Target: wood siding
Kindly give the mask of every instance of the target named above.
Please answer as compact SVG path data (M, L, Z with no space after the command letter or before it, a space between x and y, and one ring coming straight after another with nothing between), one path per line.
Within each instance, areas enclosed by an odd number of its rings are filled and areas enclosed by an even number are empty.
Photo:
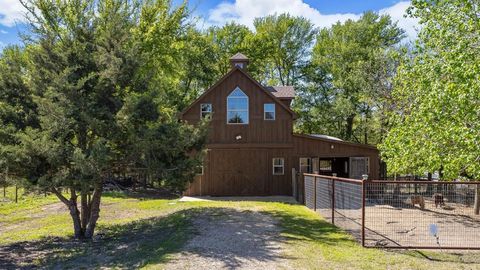
M293 120L291 114L281 106L261 88L239 70L235 70L228 79L224 80L211 91L204 96L192 107L184 113L183 118L192 124L200 120L200 104L205 103L211 103L213 112L211 123L211 131L209 135L209 143L223 144L228 143L244 144L253 143L292 143L292 136ZM237 86L249 97L249 124L227 124L227 97ZM264 103L275 103L276 118L274 121L264 120ZM242 138L239 142L234 138L240 134Z
M280 100L268 94L253 80L242 71L234 69L201 97L183 113L182 119L190 123L197 123L200 118L200 103L212 103L213 110L207 147L208 152L205 158L203 175L198 175L186 191L185 195L239 196L256 195L292 195L292 167L299 171L299 157L337 158L343 161L350 157L369 157L370 163L370 178L375 179L379 178L379 154L377 149L373 147L350 143L293 134L293 124L294 116L290 110L283 105L291 105L289 100ZM227 97L238 86L249 98L249 124L243 125L227 124ZM274 121L264 120L264 103L275 103L276 117ZM284 175L273 175L273 158L284 158ZM235 139L239 134L243 138L240 140Z

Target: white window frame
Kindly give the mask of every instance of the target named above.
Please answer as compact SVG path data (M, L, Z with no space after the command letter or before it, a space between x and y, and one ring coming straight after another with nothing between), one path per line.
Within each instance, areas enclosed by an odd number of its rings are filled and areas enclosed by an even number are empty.
M226 121L228 125L248 125L249 123L249 98L248 96L241 88L237 87L232 91L231 91L229 95L227 97L227 106L226 117ZM229 99L235 99L237 98L246 99L247 101L247 106L246 110L230 110L229 107ZM247 112L247 117L246 122L242 123L230 123L229 120L229 112L232 112ZM231 95L234 91L238 90L237 89L241 91L245 96L239 97L232 97Z
M272 159L272 174L275 175L284 175L285 171L285 162L284 158L276 157ZM275 172L275 168L282 168L282 173L277 173ZM279 165L275 164L276 159L277 160L281 160L281 165Z
M200 118L203 119L201 118L206 118L206 116L211 115L213 110L213 107L211 103L201 103L200 106ZM203 109L203 105L209 105L209 109L211 110L208 111L204 111ZM204 113L206 113L205 117L204 114Z
M299 160L299 171L303 173L311 173L312 171L312 158L308 157L300 157ZM302 164L301 161L303 159L307 159L307 165L306 167L309 168L305 171L302 170ZM304 167L306 166L303 166Z
M264 120L269 121L274 121L276 118L276 110L275 103L264 103ZM268 112L273 113L273 119L267 119L266 114ZM266 106L269 105L273 105L273 111L267 111Z

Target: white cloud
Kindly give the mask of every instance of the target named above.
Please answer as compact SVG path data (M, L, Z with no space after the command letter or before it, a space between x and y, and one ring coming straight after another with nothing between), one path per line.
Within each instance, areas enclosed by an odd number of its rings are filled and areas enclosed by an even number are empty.
M3 25L10 27L14 26L16 22L20 22L24 21L24 13L25 9L24 8L21 4L19 0L0 0L0 24Z
M252 27L254 18L273 14L288 13L295 16L302 16L308 18L316 25L322 27L326 27L338 21L344 21L348 19L356 19L360 15L348 13L323 15L316 9L305 3L301 0L278 0L274 1L268 0L235 0L234 3L223 2L218 5L209 12L207 20L209 24L216 25L222 25L227 22L234 21Z
M405 30L408 37L411 41L417 37L417 29L419 29L419 20L414 18L406 17L405 16L407 8L411 5L409 1L402 1L390 7L383 9L378 12L381 14L389 14L392 18L392 20L398 22L398 26Z
M3 34L8 34L8 32L4 30L0 30L0 33Z
M232 3L228 2L223 2L219 4L214 8L209 11L208 16L205 21L204 26L217 25L222 25L228 22L234 21L247 26L253 29L253 21L256 17L260 17L273 14L288 13L295 16L302 16L308 18L318 27L328 27L339 21L343 22L349 19L358 19L362 14L345 13L329 14L322 14L316 9L301 0L236 0ZM405 29L410 39L416 38L416 34L414 27L418 24L416 20L402 17L410 3L409 1L402 1L390 7L377 11L381 14L387 14L391 15L393 20L398 21L398 25Z

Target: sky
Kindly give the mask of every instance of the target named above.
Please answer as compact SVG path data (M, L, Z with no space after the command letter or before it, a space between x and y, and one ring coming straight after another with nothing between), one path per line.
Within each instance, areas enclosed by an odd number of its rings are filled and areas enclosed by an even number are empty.
M197 27L203 29L213 25L221 25L233 21L252 27L254 18L272 14L288 12L292 15L305 17L309 19L318 27L327 27L338 21L342 21L359 18L364 11L371 10L384 14L389 14L407 33L407 39L413 40L416 36L416 29L418 29L418 22L414 19L404 17L405 11L411 2L402 0L292 0L189 0L189 6L195 16L199 18ZM18 0L0 0L0 48L10 44L21 44L19 33L27 30L24 20L24 9ZM174 5L180 3L184 0L173 0Z

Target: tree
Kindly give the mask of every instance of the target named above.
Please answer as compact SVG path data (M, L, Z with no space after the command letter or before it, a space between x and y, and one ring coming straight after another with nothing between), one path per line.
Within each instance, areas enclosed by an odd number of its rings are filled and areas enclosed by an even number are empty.
M404 36L403 32L391 19L388 15L381 15L371 12L365 12L358 21L350 20L343 23L338 22L330 28L321 29L313 50L311 63L306 72L306 87L300 88L301 104L305 104L301 118L315 119L319 118L324 125L316 125L318 128L299 125L300 129L306 128L310 132L325 132L347 140L368 143L377 141L378 134L372 137L368 129L373 125L378 125L378 121L373 116L378 110L378 92L389 90L389 81L394 73L395 66L391 53ZM308 98L314 101L308 101L303 98Z
M182 43L182 52L179 59L179 66L178 68L181 72L179 83L179 87L182 91L184 95L180 95L180 100L177 104L177 108L181 111L187 106L206 89L213 84L213 82L221 76L217 68L219 63L215 62L216 53L215 49L208 37L197 30L192 25L188 30Z
M12 164L16 157L15 148L19 142L15 137L15 133L24 130L28 127L38 127L38 119L36 115L37 108L32 98L31 90L25 82L26 71L28 60L26 54L23 49L17 46L11 46L4 49L0 58L0 143L3 147L0 148L0 167L2 178L0 181L4 189L4 197L5 195L5 188L9 185L15 185L15 201L17 201L17 193L18 186L23 181L15 175L10 173L15 168L8 168Z
M251 50L247 41L253 34L246 26L231 22L221 27L217 26L212 26L207 30L206 35L213 47L214 51L214 58L210 60L215 63L216 76L217 78L226 74L230 69L230 57L239 52L245 54L253 59L253 55L250 55ZM255 65L251 65L252 69Z
M389 116L391 128L381 148L383 156L391 173L423 173L441 170L445 179L454 179L461 176L471 179L478 179L480 175L480 120L480 53L480 21L478 17L480 10L477 2L468 0L440 1L413 1L409 12L410 16L419 18L422 26L418 41L410 58L405 58L400 67L397 75L393 95L395 108ZM480 201L477 190L476 210L480 209Z
M38 126L29 126L12 134L17 144L0 144L2 151L10 149L15 159L3 159L15 174L28 180L31 185L46 188L57 196L68 207L73 223L75 238L92 238L100 212L100 205L104 182L117 171L141 168L149 170L152 177L173 191L182 191L195 168L187 165L199 163L206 133L200 129L178 122L175 118L177 96L181 91L174 82L180 81L181 75L175 69L179 64L176 57L179 51L175 46L186 31L184 21L187 15L184 4L174 9L167 0L139 2L120 0L79 0L71 2L55 2L43 0L30 0L23 3L29 13L31 32L27 46L28 63L25 81L32 92L34 104L37 109Z
M259 47L264 46L263 52L266 56L266 72L265 77L269 84L293 85L297 85L302 77L302 70L308 63L312 45L317 33L317 30L311 21L303 17L295 17L288 14L281 14L279 15L272 15L255 19L254 24L256 32L252 43Z

